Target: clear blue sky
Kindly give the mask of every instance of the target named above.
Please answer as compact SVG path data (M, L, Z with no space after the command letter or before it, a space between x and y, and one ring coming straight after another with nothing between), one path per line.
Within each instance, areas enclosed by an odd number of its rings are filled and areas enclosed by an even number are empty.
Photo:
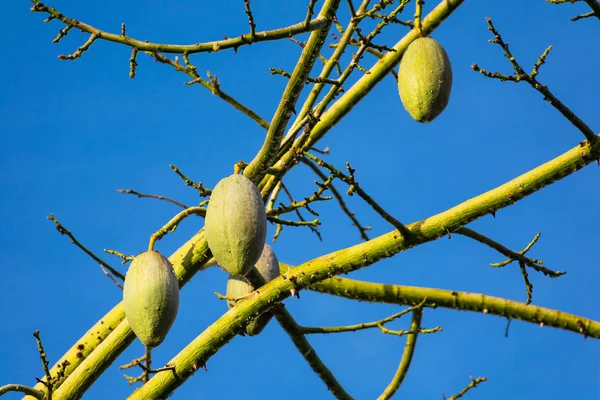
M59 61L56 55L75 51L88 37L73 31L57 46L50 42L63 26L57 22L43 24L44 15L30 13L28 0L13 0L3 5L0 105L0 248L2 275L0 282L0 383L32 384L43 375L32 333L39 328L52 363L121 298L121 292L102 274L96 264L56 232L46 216L52 213L86 245L100 255L105 247L136 255L146 248L149 236L179 210L170 204L115 193L118 188L165 195L193 206L199 199L169 168L170 163L210 187L231 171L234 161L251 159L262 143L264 131L260 127L203 88L184 86L187 77L140 54L136 80L128 79L129 48L99 41L76 62ZM511 68L498 47L487 43L490 37L484 17L491 16L520 61L529 68L549 43L555 46L539 79L595 130L599 130L598 93L600 86L600 22L594 18L572 23L569 18L586 10L581 4L554 6L541 1L488 2L469 0L434 34L450 55L455 80L449 106L439 118L427 126L413 122L402 107L393 78L387 78L320 143L333 149L329 160L339 166L351 160L361 186L397 218L408 223L442 211L502 183L575 146L583 136L529 86L490 80L470 70L471 63L508 73ZM533 398L594 400L600 396L600 343L575 334L514 321L508 339L504 337L506 321L492 316L444 310L428 310L423 321L426 326L442 325L444 332L420 337L412 368L397 397L436 399L457 392L474 376L487 376L490 380L468 396L481 399ZM568 271L568 275L552 280L531 272L535 303L599 320L600 169L595 164L509 208L475 222L472 227L518 251L540 230L543 236L530 255L544 260L549 267ZM172 398L277 398L282 390L288 399L329 398L329 394L275 321L257 338L236 337L208 362L208 372L198 372ZM75 18L117 33L124 21L130 36L157 42L192 43L248 32L242 0L204 4L192 1L92 2L53 0L48 4ZM456 236L416 248L351 275L356 279L478 292L520 300L527 298L518 268L491 269L488 264L504 257L466 238ZM270 120L286 80L269 74L269 67L291 70L300 52L298 45L284 41L241 48L236 56L230 51L191 57L199 71L218 74L223 89ZM391 380L400 359L405 340L373 331L310 337L310 341L347 390L358 399L374 399ZM225 290L226 274L215 267L196 276L183 290L179 316L165 342L153 353L157 365L166 362L227 309L212 293ZM322 217L323 243L306 229L287 229L273 246L281 262L296 264L360 241L358 233L333 202L315 205ZM398 307L360 303L304 291L301 298L284 301L300 324L316 326L357 323L382 318L397 311ZM253 1L258 31L302 21L307 1ZM136 340L84 396L89 399L125 398L131 391L118 367L143 353ZM167 256L203 225L199 218L190 218L156 247ZM371 238L392 229L356 197L347 200L361 222L372 227ZM285 182L300 198L314 191L312 172L299 165ZM393 45L407 29L393 25L380 40ZM397 328L409 326L407 320L390 325ZM117 267L120 260L101 255ZM375 61L367 57L361 64L368 67ZM346 23L347 10L339 16Z

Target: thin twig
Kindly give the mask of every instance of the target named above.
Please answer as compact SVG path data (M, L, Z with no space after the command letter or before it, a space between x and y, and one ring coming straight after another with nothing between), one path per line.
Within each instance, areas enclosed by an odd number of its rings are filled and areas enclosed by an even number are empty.
M131 261L136 257L133 255L128 256L115 250L108 249L104 249L104 253L105 252L109 254L114 255L123 259L124 260L120 263L123 265Z
M330 196L324 197L322 195L324 191L328 189L331 185L333 177L328 177L323 183L315 182L319 187L319 189L313 193L313 195L304 198L304 200L298 202L290 199L291 204L287 205L280 203L280 206L274 209L271 206L271 209L267 210L267 216L275 216L295 211L298 213L300 208L304 208L317 217L319 214L310 207L309 204L320 201L327 201L333 199ZM286 193L291 197L287 188L286 189Z
M286 39L291 36L326 28L329 22L324 18L309 19L287 27L255 33L251 38L249 35L242 35L222 40L186 45L152 43L142 40L137 40L121 33L117 34L106 32L72 18L66 17L63 13L59 12L53 7L49 7L37 0L31 0L34 4L30 11L37 12L43 12L49 14L51 19L56 19L67 25L89 34L96 35L98 39L109 41L136 48L140 51L149 52L156 52L176 54L191 54L205 52L213 52L232 48L235 50L244 45L267 41Z
M79 242L69 230L67 230L51 213L47 218L55 223L57 231L63 235L67 235L71 240L73 244L74 244L82 250L102 267L109 271L115 277L124 282L124 275L109 265L98 257ZM121 285L117 283L118 286L122 289Z
M366 329L376 328L390 322L402 317L402 316L414 311L422 308L426 301L426 298L422 302L414 306L401 311L383 319L375 321L353 325L332 327L300 327L301 332L305 334L325 334L349 332L353 332Z
M27 386L16 384L8 384L0 387L0 396L10 392L20 392L26 395L31 396L37 399L42 400L45 398L45 392Z
M163 196L150 194L146 194L138 192L133 189L123 190L125 189L117 189L117 192L125 194L130 194L135 195L139 198L149 198L161 200L169 202L177 206L185 209L189 207L177 201Z
M354 212L350 211L344 200L342 196L332 183L329 188L332 193L337 200L342 210L351 220L354 226L356 226L362 239L368 242L369 238L366 232L372 228L370 227L361 225L356 217ZM310 160L306 158L302 158L302 162L308 166L323 180L327 178L325 174L321 171L315 163Z
M544 96L544 100L548 101L554 107L577 128L579 129L589 143L593 143L596 139L596 135L593 130L556 97L550 91L547 86L542 85L536 78L540 66L544 63L547 56L551 48L551 46L546 49L535 64L531 74L527 74L512 54L507 43L503 40L501 36L494 26L490 18L485 18L488 24L488 28L494 36L494 40L489 40L490 43L498 44L503 49L505 56L510 62L516 74L505 75L495 72L492 73L480 68L477 64L472 64L472 69L483 74L487 77L498 79L502 81L510 81L517 82L524 81L530 84L533 88Z
M191 64L186 53L182 56L187 65L181 65L176 59L175 61L165 56L155 52L156 53L146 53L159 62L172 66L177 72L181 72L191 77L193 81L187 84L199 84L203 87L211 91L212 94L220 98L250 118L263 128L268 130L269 124L263 118L250 108L222 90L218 81L210 77L208 81L200 77L200 76L196 71L196 67Z
M412 321L410 327L410 331L413 333L408 334L402 357L397 370L392 380L383 392L378 398L378 400L386 400L392 398L399 388L404 380L411 364L416 345L419 332L421 328L421 322L423 311L422 307L413 311L412 316Z
M448 398L447 399L444 395L443 398L445 400L456 400L462 397L470 390L474 388L479 384L483 382L487 381L487 377L482 377L474 379L473 377L470 377L471 381L469 384L458 393Z
M295 201L290 191L285 184L281 181L281 187L288 198L290 202L294 203ZM309 225L309 227L317 236L320 241L322 241L322 237L318 229L314 226ZM283 228L283 224L279 223L281 224L278 224L277 230L274 237L274 241L278 238ZM305 220L301 213L300 214L300 210L296 209L295 212L299 219L304 222Z
M501 244L486 236L466 227L460 227L453 232L468 237L488 246L509 258L501 263L491 263L490 266L495 267L503 267L514 261L518 261L520 266L520 270L522 274L526 287L528 297L527 304L531 304L533 287L528 277L528 274L525 268L526 266L533 269L537 272L543 273L546 276L553 278L566 274L564 271L554 271L542 265L544 261L525 257L525 255L539 239L540 233L536 234L533 240L522 250L518 252L513 251Z
M250 28L250 34L245 36L252 42L255 40L256 32L256 26L253 15L251 11L250 4L250 0L244 0L245 8L245 13L247 14L249 22Z
M202 182L196 183L190 179L180 171L180 169L176 167L177 166L171 164L170 167L182 180L184 180L186 186L190 186L198 190L200 196L202 197L206 197L211 195L212 191L208 189L203 186ZM189 207L184 207L187 208Z
M44 349L41 339L39 330L36 330L33 334L36 340L39 354L40 358L43 368L46 381L40 380L38 379L39 382L43 382L45 384L47 391L47 398L50 399L52 398L52 393L54 386L54 380L50 372L49 368L49 364L47 360L47 355Z
M206 208L197 206L195 207L190 207L184 210L179 213L160 229L158 231L151 235L148 248L149 251L153 251L155 242L163 238L166 234L170 232L174 232L180 223L186 218L191 215L198 215L204 217L206 214Z
M404 237L408 237L410 233L406 226L388 213L365 192L354 179L354 174L355 170L351 168L349 163L346 164L349 174L347 175L338 170L329 163L327 163L315 156L307 152L303 152L304 156L317 163L319 166L327 168L333 176L347 183L350 187L347 193L351 195L356 192L368 204L385 220L395 227Z
M311 221L296 221L284 220L279 218L275 216L268 216L267 219L271 222L275 224L285 225L286 226L296 226L294 227L303 226L310 226L315 227L319 225L320 225L320 223L319 219L315 219Z

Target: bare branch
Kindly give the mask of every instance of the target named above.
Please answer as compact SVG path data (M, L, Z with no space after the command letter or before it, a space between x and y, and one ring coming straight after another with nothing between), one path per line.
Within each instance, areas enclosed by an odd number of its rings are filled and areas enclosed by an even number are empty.
M47 218L55 223L57 231L63 235L67 235L71 240L73 244L74 244L82 250L102 267L109 271L115 277L124 282L125 276L109 265L98 257L79 242L69 230L68 230L51 214ZM118 286L122 289L122 286L117 282L113 280Z
M422 308L426 301L426 298L418 304L385 318L376 321L346 326L328 327L301 327L300 329L303 334L327 334L349 332L354 332L356 331L374 328L379 328L384 325L416 310L422 309Z
M588 142L593 143L596 139L596 135L593 130L556 97L550 91L547 86L542 85L536 78L540 67L544 62L551 48L551 46L546 49L535 64L531 74L527 74L512 54L507 43L503 40L501 36L494 26L490 18L485 18L488 24L488 28L494 36L494 39L488 42L497 44L503 49L505 56L510 62L516 74L505 75L495 72L489 72L481 68L476 64L472 64L472 69L483 74L487 77L498 79L502 81L510 81L517 82L524 81L530 84L533 88L544 96L544 100L548 101L554 107L567 119L576 127L580 130Z
M180 223L186 218L191 215L198 215L204 217L206 214L206 208L197 206L195 207L190 207L184 210L179 213L160 229L158 231L151 235L148 248L148 251L153 251L155 242L161 239L169 232L174 232L177 228Z
M540 235L539 232L530 243L521 252L515 252L507 248L501 244L477 232L465 227L462 227L455 230L454 232L468 237L488 246L509 258L501 263L495 263L489 264L493 267L503 267L514 261L518 261L520 268L526 287L528 296L527 300L527 304L531 304L532 296L533 286L529 280L526 266L544 274L546 276L553 278L566 274L564 271L554 271L543 266L543 261L526 257L525 255L539 239Z
M283 39L300 34L326 28L329 22L326 18L322 17L298 23L287 27L266 31L252 33L222 40L185 45L151 43L143 40L138 40L124 35L106 32L92 26L68 17L57 11L54 7L49 7L37 0L31 0L34 4L30 11L47 13L51 19L56 19L71 27L94 36L95 38L117 43L132 47L145 52L180 54L191 54L205 52L214 52L232 48L236 50L241 46L259 42Z
M317 163L319 166L327 168L333 176L348 184L351 188L346 192L350 195L357 193L364 200L385 220L394 226L403 236L408 237L410 233L406 226L389 214L364 191L355 180L354 175L355 170L351 167L349 163L346 164L349 174L350 175L345 175L330 164L307 152L303 152L304 156Z
M473 377L470 377L471 381L467 386L458 393L448 398L447 399L444 395L443 398L445 400L456 400L462 397L470 390L474 388L479 384L483 382L487 381L487 377L482 377L474 379Z
M133 189L123 190L125 189L117 189L117 192L125 194L130 194L135 195L140 198L149 198L161 200L169 202L177 206L185 209L189 207L177 201L163 196L150 194L146 194L138 192Z
M422 307L412 312L412 321L410 327L411 332L408 335L401 360L397 370L392 380L383 392L378 398L378 400L386 400L392 398L402 384L411 364L413 355L416 347L417 338L421 328L421 321L423 312Z
M372 228L367 226L362 226L357 219L354 212L350 211L343 198L339 192L335 187L332 182L329 188L332 193L337 200L342 210L351 220L358 230L362 239L366 241L370 239L369 238L366 232ZM325 174L321 171L315 163L310 160L306 158L302 158L302 162L309 166L323 181L327 178Z
M45 398L45 393L36 389L27 386L16 384L8 384L0 387L0 396L10 392L20 392L26 395L31 396L37 399L42 400Z

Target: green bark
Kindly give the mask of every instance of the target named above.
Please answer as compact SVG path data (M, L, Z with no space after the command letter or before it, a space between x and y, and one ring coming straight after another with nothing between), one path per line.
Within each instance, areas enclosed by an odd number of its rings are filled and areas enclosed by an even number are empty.
M176 367L174 371L163 372L156 375L131 395L129 399L158 399L166 397L195 373L198 365L205 365L209 358L234 337L236 333L247 319L264 311L272 304L283 300L289 296L292 289L299 290L336 275L345 274L370 265L382 259L391 257L400 252L443 236L450 230L466 224L478 218L508 206L530 194L576 171L598 158L600 151L600 141L596 140L594 144L583 143L554 159L498 187L439 214L407 226L411 233L407 239L395 230L366 242L319 257L290 270L285 274L268 283L221 317L176 355L168 364ZM596 335L596 325L581 320L588 336ZM532 311L521 310L526 314Z
M312 285L309 289L319 292L361 301L376 302L404 305L416 305L424 301L424 307L436 307L475 312L503 317L566 330L593 338L600 339L600 322L556 310L478 293L472 293L440 289L366 282L343 278L335 277Z

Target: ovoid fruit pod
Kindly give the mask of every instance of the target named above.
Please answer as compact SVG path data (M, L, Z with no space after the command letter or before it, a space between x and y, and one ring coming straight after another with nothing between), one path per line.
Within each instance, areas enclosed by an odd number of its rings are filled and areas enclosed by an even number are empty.
M267 244L265 244L261 255L256 264L256 268L265 280L267 282L279 276L280 273L278 260L272 248ZM230 275L227 283L226 296L230 299L236 299L247 295L254 290L251 284L243 277L238 277ZM253 319L246 327L246 333L250 336L258 335L267 325L273 315L268 311L262 313ZM236 302L235 300L228 300L228 308L232 308Z
M123 290L123 301L126 318L134 333L146 347L153 348L161 344L167 335L177 316L179 304L179 284L171 263L157 251L147 251L134 258L126 274Z
M258 189L252 181L240 174L235 174L222 179L213 189L207 209L205 220L205 233L208 245L218 265L234 276L244 276L258 260L265 244L267 228L266 215L261 195Z
M402 104L412 118L419 122L427 123L435 119L447 106L450 96L452 85L452 70L448 56L440 44L435 39L424 37L415 40L409 45L401 59L398 76L398 88Z

